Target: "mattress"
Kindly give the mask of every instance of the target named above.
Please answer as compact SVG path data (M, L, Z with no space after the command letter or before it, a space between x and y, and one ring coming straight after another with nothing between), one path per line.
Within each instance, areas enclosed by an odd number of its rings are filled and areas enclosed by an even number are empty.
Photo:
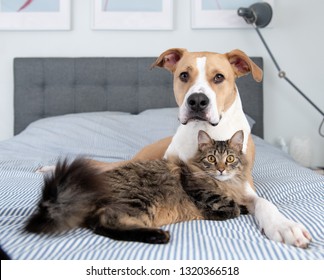
M324 177L299 165L287 154L267 143L255 135L256 157L253 173L257 194L273 202L285 216L306 226L314 239L307 250L268 240L262 233L252 215L243 215L231 220L221 221L193 221L167 225L162 228L170 231L171 237L170 243L166 245L156 245L117 241L97 235L86 229L75 229L63 234L51 236L30 234L22 231L23 226L27 219L34 211L42 189L44 175L35 171L41 166L55 164L59 159L67 157L71 159L81 155L94 159L109 162L129 159L142 147L164 137L174 134L179 124L177 120L177 108L148 109L137 115L119 112L104 112L71 114L41 119L32 123L21 133L9 140L0 142L0 246L11 258L21 260L144 260L209 260L324 259L324 205L323 197Z

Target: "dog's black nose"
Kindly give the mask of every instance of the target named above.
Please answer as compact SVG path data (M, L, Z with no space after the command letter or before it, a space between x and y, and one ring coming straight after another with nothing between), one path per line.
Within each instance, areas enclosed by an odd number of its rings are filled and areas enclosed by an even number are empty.
M199 93L194 93L187 99L187 103L190 109L197 112L202 111L207 107L209 103L209 99L208 98L205 94Z

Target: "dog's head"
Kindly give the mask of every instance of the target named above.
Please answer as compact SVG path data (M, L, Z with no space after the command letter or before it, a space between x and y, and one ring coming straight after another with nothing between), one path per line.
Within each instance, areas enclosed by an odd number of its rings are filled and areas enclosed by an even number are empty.
M195 120L199 120L206 121L213 125L217 125L221 119L223 113L227 111L236 99L237 92L235 83L235 79L251 72L253 77L258 82L262 80L262 70L243 52L239 50L234 50L228 53L222 54L207 52L189 52L185 49L176 48L165 51L161 54L152 66L156 66L165 68L174 74L174 92L177 103L180 109L179 116L181 124L186 124L190 121Z

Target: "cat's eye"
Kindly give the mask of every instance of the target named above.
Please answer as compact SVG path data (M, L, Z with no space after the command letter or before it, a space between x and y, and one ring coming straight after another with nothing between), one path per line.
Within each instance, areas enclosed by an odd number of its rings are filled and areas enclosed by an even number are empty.
M227 156L226 161L228 163L233 163L235 159L236 158L232 155L228 155L230 156Z
M213 163L217 162L216 161L216 160L215 156L211 155L210 154L207 158L208 162Z

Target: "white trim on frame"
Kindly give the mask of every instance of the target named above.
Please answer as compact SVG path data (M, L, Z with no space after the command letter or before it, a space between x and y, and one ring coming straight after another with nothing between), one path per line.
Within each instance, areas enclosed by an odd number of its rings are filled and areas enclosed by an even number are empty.
M162 0L162 11L155 12L135 11L137 12L111 11L103 11L103 0L92 0L92 23L91 27L95 30L173 30L173 0Z
M20 11L14 12L3 12L0 5L0 30L22 30L20 31L29 30L70 30L71 26L71 0L59 0L59 12L43 12L39 11L35 12L26 12ZM0 1L1 6L1 0Z
M229 10L222 9L216 10L204 10L202 7L202 0L191 0L191 27L194 29L201 29L224 28L251 28L251 25L247 24L242 17L237 15L237 9ZM273 7L273 0L265 0L262 2L267 2ZM238 4L237 8L246 6Z

